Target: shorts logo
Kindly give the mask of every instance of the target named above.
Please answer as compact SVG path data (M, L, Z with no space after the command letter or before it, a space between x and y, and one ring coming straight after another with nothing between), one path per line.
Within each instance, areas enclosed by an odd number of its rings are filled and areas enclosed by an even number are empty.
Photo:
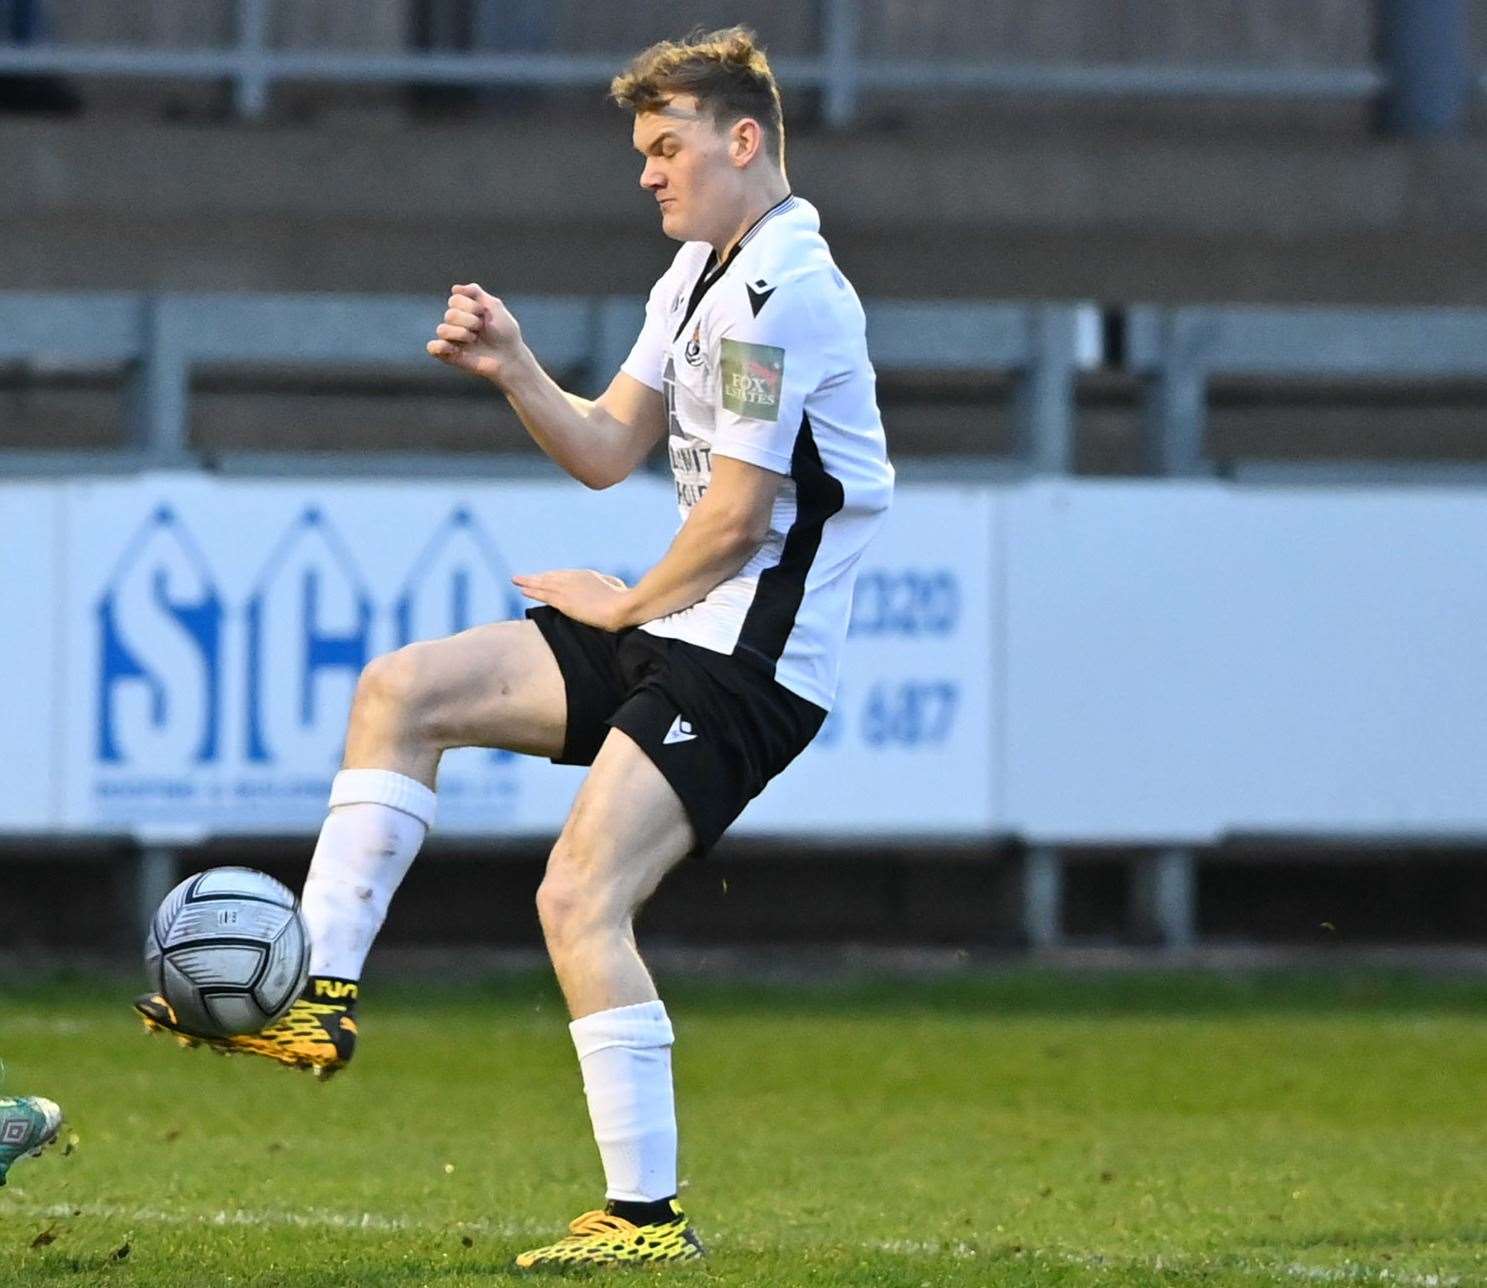
M768 421L778 421L782 387L785 349L725 339L722 343L722 401L725 409L740 415Z
M663 746L697 739L698 735L694 732L691 724L678 715L674 720L663 740Z

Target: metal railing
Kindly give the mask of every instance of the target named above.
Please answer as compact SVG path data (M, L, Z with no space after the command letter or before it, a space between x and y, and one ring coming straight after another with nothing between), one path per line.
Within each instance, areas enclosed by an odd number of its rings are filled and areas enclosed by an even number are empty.
M1487 311L1446 308L1386 309L1342 309L1307 307L1221 306L1160 308L1145 306L1128 309L1126 369L1146 381L1145 462L1150 473L1199 477L1216 472L1206 447L1208 383L1214 375L1361 379L1398 378L1438 379L1455 377L1487 379ZM1389 475L1423 477L1420 465L1394 466ZM1335 478L1340 468L1358 473L1357 466L1329 466L1309 472ZM1465 475L1461 466L1440 473L1458 479Z
M124 368L126 372L122 446L86 454L87 468L115 471L151 467L200 467L204 462L189 433L192 374L203 367L362 367L403 375L431 372L424 347L440 312L437 299L374 295L113 294L95 295L0 292L0 363ZM1210 476L1219 468L1206 447L1209 385L1212 376L1344 379L1487 379L1487 310L1199 306L1126 308L1123 370L1143 382L1144 462L1147 472L1161 476ZM982 471L1053 475L1074 473L1077 377L1103 364L1101 314L1093 305L899 300L867 300L868 340L874 363L882 373L983 373L1012 376L1012 451L1004 458L977 458ZM529 343L545 364L588 392L598 392L620 366L640 326L644 302L636 296L533 296L509 301ZM1276 465L1295 478L1483 481L1482 467L1411 461L1376 467L1360 462ZM339 470L428 474L481 467L478 460L388 452L336 457ZM78 453L0 447L0 475L76 472L85 459ZM303 469L311 453L239 454L211 462L218 468L284 471ZM523 469L519 463L491 458L490 469Z
M1367 100L1394 92L1406 100L1414 80L1435 74L1402 53L1389 66L1315 67L1131 64L1055 64L914 60L863 56L858 0L822 0L820 54L777 57L773 62L783 81L794 87L820 90L826 123L838 128L851 125L858 117L862 93L875 90L909 90L940 93L1021 94L1081 99L1164 98ZM225 48L175 49L76 46L59 43L0 46L0 73L229 80L236 113L251 120L267 111L274 85L281 82L428 83L469 86L603 86L630 58L628 51L609 54L545 52L377 54L271 48L268 43L268 0L236 0L234 44ZM1414 17L1401 28L1407 36L1425 26L1429 18ZM1480 88L1487 92L1487 75L1481 76ZM1385 0L1408 8L1406 0Z
M1023 93L1079 99L1146 98L1304 98L1324 100L1368 100L1383 92L1389 81L1378 68L1284 68L1123 64L1055 65L890 60L849 56L837 51L819 57L785 56L772 60L781 79L793 87L821 90L826 121L838 129L854 123L863 90L905 90L983 94ZM374 83L434 83L463 86L603 86L629 60L627 54L492 53L360 54L299 50L274 50L241 44L231 49L167 50L51 45L0 45L0 73L56 73L87 76L140 77L231 81L235 111L248 120L264 115L275 82Z
M89 468L195 467L203 463L189 441L191 372L204 364L369 367L382 371L430 371L425 347L441 314L440 301L408 296L171 294L102 296L0 292L0 361L93 363L126 368L125 446L89 455ZM1073 469L1075 376L1100 360L1098 314L1088 305L967 302L867 301L869 348L881 370L1012 373L1014 469L1034 473L1069 473ZM644 301L637 297L531 297L508 300L526 339L543 363L597 393L621 365L641 325ZM471 461L388 453L336 457L341 469L469 473ZM79 469L80 454L0 448L0 474L70 472ZM276 458L260 454L251 462L261 469L303 468L304 453Z
M421 297L360 295L122 294L90 295L0 292L0 362L122 368L126 371L123 446L88 454L89 468L196 467L204 462L189 438L192 373L205 366L364 367L403 375L431 371L424 347L439 313L438 302ZM1487 379L1487 311L1449 308L1371 309L1241 306L1129 307L1123 370L1144 382L1144 466L1161 476L1211 476L1217 468L1206 447L1209 383L1213 376L1360 379ZM866 301L870 353L879 371L1011 374L1013 451L991 467L1035 474L1074 472L1077 377L1103 365L1100 313L1093 305L897 300ZM641 298L533 296L509 301L530 344L543 363L592 393L601 389L621 364L640 326ZM433 476L453 464L435 453L361 454L339 464L365 473L394 470ZM51 473L79 469L80 453L0 448L0 474ZM1372 469L1380 477L1480 481L1480 467L1412 461ZM1356 462L1285 466L1295 476L1366 478L1371 467ZM292 469L310 454L242 455L218 467Z

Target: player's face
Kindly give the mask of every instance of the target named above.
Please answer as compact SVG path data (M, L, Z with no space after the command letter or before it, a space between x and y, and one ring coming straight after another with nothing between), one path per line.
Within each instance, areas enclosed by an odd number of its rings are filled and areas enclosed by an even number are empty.
M719 129L709 116L699 112L695 98L680 95L658 111L636 114L633 136L634 145L646 160L639 183L659 202L664 233L677 240L712 240L715 224L727 224L736 177L735 168L730 160L728 131Z

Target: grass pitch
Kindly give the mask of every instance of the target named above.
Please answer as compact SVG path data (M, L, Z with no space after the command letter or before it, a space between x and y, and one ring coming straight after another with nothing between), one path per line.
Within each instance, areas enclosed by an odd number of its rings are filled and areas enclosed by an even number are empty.
M936 1285L1487 1284L1487 985L1384 978L1061 977L1020 972L985 979L800 988L666 984L675 1027L686 1202L713 1254L708 1264L665 1271L680 1283ZM247 1059L226 1060L142 1036L127 1009L128 985L57 985L0 994L0 1049L9 1064L8 1091L44 1093L63 1102L79 1141L72 1155L18 1163L0 1197L0 1284L472 1286L530 1281L508 1270L515 1251L551 1237L603 1192L563 1013L549 983L526 977L461 992L372 989L362 1008L363 1047L350 1071L327 1085Z

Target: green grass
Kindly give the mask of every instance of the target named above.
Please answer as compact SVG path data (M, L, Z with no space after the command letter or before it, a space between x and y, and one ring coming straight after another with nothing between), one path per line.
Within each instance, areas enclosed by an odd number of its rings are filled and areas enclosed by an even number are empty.
M665 989L675 1023L686 1201L714 1255L704 1267L671 1272L680 1283L940 1285L1487 1284L1487 985L1366 976L1343 979L1069 976L1017 972L978 980L804 987L680 984ZM508 1283L510 1258L598 1199L602 1189L563 1015L549 984L525 977L464 993L374 989L363 1009L363 1050L352 1070L327 1086L252 1060L222 1060L139 1035L126 1010L127 987L64 983L0 995L0 1049L9 1063L8 1090L42 1092L63 1101L80 1142L72 1155L19 1164L0 1196L0 1284L462 1285Z

